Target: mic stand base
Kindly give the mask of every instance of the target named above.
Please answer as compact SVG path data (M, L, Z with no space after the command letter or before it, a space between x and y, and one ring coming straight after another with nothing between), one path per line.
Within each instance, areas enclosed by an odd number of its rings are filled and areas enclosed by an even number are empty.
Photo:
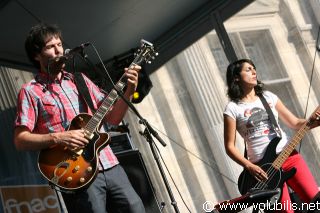
M180 212L178 208L177 203L174 197L171 189L169 184L162 166L160 161L159 156L155 149L155 146L154 141L149 132L147 128L145 128L144 133L140 132L140 134L144 136L149 144L151 151L156 162L162 178L164 182L166 188L171 201L171 205L172 205L176 213L178 213ZM162 201L161 210L161 212L164 207L165 205Z
M164 146L166 146L165 142L163 141L157 133L146 120L142 117L138 111L133 105L133 104L124 97L121 91L119 91L115 86L114 89L116 91L118 95L128 106L138 117L141 121L138 121L146 127L143 133L139 133L144 136L149 144L154 158L156 162L162 178L171 200L171 205L173 206L176 213L180 213L179 208L178 210L177 204L174 197L167 179L159 158L159 156L155 149L155 143L152 136L153 136ZM163 209L163 204L162 207Z

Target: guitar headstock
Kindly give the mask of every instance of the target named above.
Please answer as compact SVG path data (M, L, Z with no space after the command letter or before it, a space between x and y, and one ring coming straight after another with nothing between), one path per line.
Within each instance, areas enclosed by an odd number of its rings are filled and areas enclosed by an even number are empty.
M150 64L152 60L156 59L155 58L158 54L155 50L153 44L143 39L141 39L141 45L139 49L135 52L135 58L132 63L133 64L135 64L140 65L144 63L148 63Z
M311 115L308 120L307 125L308 126L311 128L309 129L317 127L320 125L320 107L319 105L316 109Z

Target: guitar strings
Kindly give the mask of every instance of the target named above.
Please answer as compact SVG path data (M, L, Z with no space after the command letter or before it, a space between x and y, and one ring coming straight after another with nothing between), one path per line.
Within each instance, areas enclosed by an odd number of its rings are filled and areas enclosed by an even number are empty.
M265 182L261 181L257 181L259 182L253 187L256 188L261 189L265 189L271 181L271 180L275 175L278 170L271 165L266 172L267 173L269 177L267 181ZM296 133L293 138L294 138L298 136L302 137L309 128L309 126L307 124L310 122L306 122L300 130L296 132ZM285 147L290 146L291 143L290 143ZM292 139L292 140L293 141L295 139Z

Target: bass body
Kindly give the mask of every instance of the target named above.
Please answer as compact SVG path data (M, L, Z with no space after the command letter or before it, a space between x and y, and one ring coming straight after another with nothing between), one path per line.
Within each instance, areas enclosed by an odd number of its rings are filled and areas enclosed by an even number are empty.
M256 164L262 168L268 175L268 179L265 181L257 181L246 169L241 173L238 180L238 189L242 195L249 191L256 190L274 190L277 188L281 189L285 181L294 175L296 171L296 168L292 168L291 170L284 172L282 168L281 168L286 159L288 158L295 148L301 141L304 136L311 127L312 126L313 128L319 126L319 122L320 118L317 112L320 108L319 105L309 118L293 136L290 141L278 155L276 153L276 148L281 138L276 137L271 141L266 150L264 157Z
M264 181L259 181L250 174L248 170L243 170L238 179L238 186L239 192L243 195L250 191L263 190L275 190L278 188L282 189L283 183L295 174L296 170L295 168L285 172L282 168L275 168L273 165L274 160L279 156L276 153L276 147L281 139L277 137L271 141L266 150L264 157L260 161L255 164L259 166L268 174L268 180Z

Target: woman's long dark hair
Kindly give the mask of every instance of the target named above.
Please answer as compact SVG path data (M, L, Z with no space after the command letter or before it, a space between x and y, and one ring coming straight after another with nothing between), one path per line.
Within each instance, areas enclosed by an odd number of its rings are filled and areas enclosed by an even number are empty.
M249 59L240 59L228 65L226 76L228 89L227 93L229 98L233 101L237 103L243 98L244 94L243 90L240 85L238 80L235 80L240 78L240 73L242 69L245 62L250 64L255 68L256 68L253 62ZM257 95L262 95L264 89L263 84L261 81L257 80L257 84L254 88L255 91Z

